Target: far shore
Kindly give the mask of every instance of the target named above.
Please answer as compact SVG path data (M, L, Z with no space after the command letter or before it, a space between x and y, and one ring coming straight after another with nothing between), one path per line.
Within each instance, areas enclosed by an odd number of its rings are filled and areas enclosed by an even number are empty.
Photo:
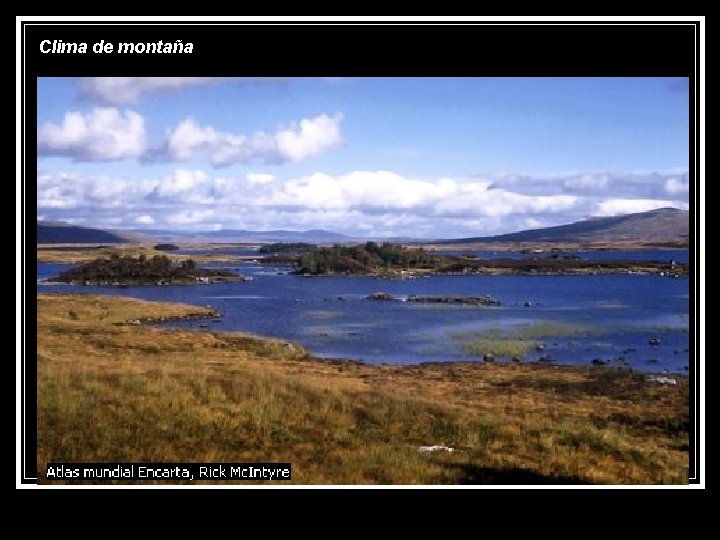
M191 258L199 263L239 263L245 261L259 259L261 255L255 256L216 254L180 254L175 251L160 251L155 249L150 245L131 244L37 244L37 263L63 263L76 264L88 262L101 257L108 257L113 254L126 255L136 257L142 254L149 258L158 255L164 255L168 257L174 262L178 262ZM193 246L183 246L182 249L201 249Z
M562 257L562 252L584 250L610 250L664 249L657 246L639 246L635 244L619 244L611 246L563 245L532 244L524 243L492 247L494 251L501 253L505 250L525 251L527 255L524 259L499 258L487 259L459 256L444 258L445 262L436 268L407 266L380 267L374 268L368 267L357 270L330 267L322 272L309 273L299 270L295 273L302 275L364 275L378 277L407 279L432 275L526 275L530 276L624 274L656 275L674 277L687 276L690 270L689 264L670 260L651 261L570 259ZM231 255L219 253L203 254L180 254L175 251L159 251L148 245L125 244L112 246L82 245L58 245L38 244L36 261L44 263L61 263L80 264L116 255L134 257L167 256L172 262L177 264L190 258L199 265L216 263L230 265L248 262L267 262L273 264L292 264L293 256L275 260L260 253L251 255ZM468 251L470 246L434 245L422 245L422 249L430 254L436 249ZM182 246L182 250L199 249L196 244ZM478 245L472 249L489 249L489 245ZM408 245L411 250L419 246ZM222 244L228 248L233 244ZM238 247L249 247L243 244Z
M411 247L423 247L428 250L478 250L494 252L533 250L549 251L553 249L561 249L567 251L607 251L611 250L624 251L647 250L688 250L690 246L686 243L651 243L631 241L623 242L544 242L482 242L460 243L432 243L423 244L407 243Z

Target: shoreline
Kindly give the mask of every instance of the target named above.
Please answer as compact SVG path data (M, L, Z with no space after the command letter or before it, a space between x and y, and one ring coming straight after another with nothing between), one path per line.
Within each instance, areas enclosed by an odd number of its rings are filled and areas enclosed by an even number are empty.
M449 369L454 366L465 367L488 365L504 366L536 366L541 369L552 369L584 372L588 370L601 370L625 373L640 374L645 376L670 375L674 377L688 379L688 374L665 369L656 371L635 369L630 366L609 362L582 364L568 364L546 361L514 360L500 356L488 361L480 357L476 360L433 360L408 363L401 363L389 361L379 362L370 362L357 358L332 356L328 357L319 356L293 340L260 335L239 330L214 331L206 327L186 329L158 326L162 324L195 320L207 320L220 319L225 315L209 305L204 308L190 304L162 301L153 304L165 304L200 309L201 311L178 315L139 317L114 323L117 326L129 325L144 326L162 331L189 331L216 336L223 336L250 339L275 344L279 343L285 348L304 352L303 361L344 366L363 366L371 369L380 367L411 370L420 368ZM108 296L107 298L120 299L128 301L139 300L134 297L126 297ZM41 293L48 296L56 294L63 295L67 293Z
M190 332L209 336L245 339L267 344L279 345L287 349L301 354L303 362L316 362L329 365L344 366L359 366L371 369L385 369L390 368L398 370L439 369L449 369L453 367L466 367L474 369L480 366L505 367L529 367L540 370L564 370L573 372L604 371L649 376L669 374L680 379L690 379L688 374L666 370L650 371L634 369L630 366L607 363L601 364L562 364L551 361L514 361L500 357L487 362L481 358L474 360L434 360L411 363L395 363L390 361L376 363L354 358L333 356L329 357L318 356L294 341L236 330L214 331L207 328L185 329L157 326L167 323L197 320L209 320L222 318L224 314L210 306L204 307L178 302L161 302L144 300L133 297L94 295L75 295L71 293L37 293L38 299L45 298L100 298L131 303L154 305L162 307L170 306L190 311L172 315L141 316L113 322L113 326L127 327L140 326L163 332Z
M133 261L135 266L147 265L152 271L154 264L141 262L161 258L172 263L192 263L193 270L198 263L207 273L209 269L201 265L213 263L228 265L249 262L261 265L281 265L288 268L287 274L304 277L325 276L361 276L392 279L414 279L432 276L575 276L598 275L653 275L676 278L690 276L690 263L673 260L582 259L573 254L565 256L562 248L554 247L549 250L523 250L528 256L521 258L478 258L474 256L452 255L432 256L430 262L422 259L424 253L435 253L431 251L418 250L415 261L408 261L378 264L378 257L361 250L359 255L352 250L346 254L332 254L325 248L310 253L314 257L335 257L320 266L314 259L306 263L296 259L299 255L287 256L277 260L259 253L255 256L209 255L196 255L193 260L188 260L186 255L159 252L146 246L127 246L81 251L36 249L38 263L66 263L92 267L87 277L82 273L70 284L126 286L135 285L166 285L171 276L140 278L131 277L137 269L122 262L127 275L119 280L116 270L98 277L98 270L106 270L111 261ZM208 283L208 278L185 278L178 276L179 284ZM210 277L210 283L216 281L244 281L252 278ZM406 248L399 244L395 248L402 253ZM522 245L514 245L515 251L519 250ZM541 253L549 253L544 256L536 256ZM138 268L144 274L146 268Z
M307 278L358 277L365 277L395 280L424 278L431 277L471 277L476 276L489 277L519 276L528 277L579 277L605 275L625 275L652 276L677 278L690 277L688 272L670 274L663 270L654 271L621 269L611 270L566 271L544 272L532 271L525 272L508 270L501 268L491 270L474 272L426 272L400 271L393 273L344 273L340 272L317 274L290 274L298 277Z
M38 483L124 483L120 480L50 480L44 477L47 462L292 462L294 484L681 484L687 482L689 378L680 375L670 378L604 367L544 365L536 363L440 362L406 365L370 364L350 359L318 358L294 343L240 333L157 328L151 321L214 315L209 308L112 296L39 293L37 315ZM153 485L177 482L150 479Z
M70 292L38 292L37 297L77 298L92 297L173 307L183 310L192 310L178 315L166 315L131 317L125 320L113 322L114 326L143 326L163 331L188 331L193 333L246 338L271 343L280 343L285 347L304 351L306 361L315 361L325 363L346 363L350 365L362 365L371 368L379 366L388 366L398 368L425 366L469 365L526 366L540 366L544 368L575 370L608 370L647 375L668 375L685 379L689 377L687 367L683 370L678 369L641 369L613 359L596 358L584 363L569 363L559 362L549 357L530 360L522 356L518 358L501 354L475 355L476 359L425 360L410 362L399 362L388 359L381 362L374 362L352 357L325 357L313 352L291 339L267 336L241 330L228 330L216 331L205 325L195 328L181 328L160 326L168 323L198 320L220 321L225 314L209 305L205 306L169 301L150 301L131 296L106 295L101 293L81 294ZM401 300L386 293L372 293L364 299L373 302L397 302ZM448 302L442 297L443 305L476 305L449 301L457 297L448 297ZM497 302L494 298L481 297L477 300ZM373 297L377 295L388 295L380 299ZM468 301L476 299L467 296ZM421 301L426 297L418 297ZM427 299L434 300L434 296Z
M38 263L78 263L85 262L101 257L107 257L114 253L122 255L135 255L144 254L149 257L156 255L165 255L175 262L190 258L200 263L239 263L251 261L261 261L270 255L258 253L251 255L237 255L217 253L197 254L180 254L175 251L160 251L147 244L122 244L113 246L90 244L37 244L36 249L36 259ZM690 251L690 245L669 246L665 245L654 245L610 244L590 245L570 243L509 243L495 244L489 243L467 244L420 244L409 242L401 245L415 250L421 248L430 254L446 251L487 251L499 253L514 252L525 252L530 255L570 252L598 252L617 251L621 252L644 251ZM205 244L189 244L182 247L182 251L197 249L218 251L223 249L246 248L244 244L224 244L212 245L208 248ZM332 244L318 244L321 248Z

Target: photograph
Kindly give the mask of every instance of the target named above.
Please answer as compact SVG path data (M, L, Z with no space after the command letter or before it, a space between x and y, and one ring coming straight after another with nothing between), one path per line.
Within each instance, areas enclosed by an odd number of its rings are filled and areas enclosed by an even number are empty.
M685 76L497 76L493 75L203 76L168 76L159 68L156 76L33 75L28 93L37 170L26 170L25 275L32 271L32 234L36 232L36 298L27 297L31 347L24 355L36 400L26 411L36 418L36 480L37 486L272 486L383 487L522 486L686 486L695 473L696 271L695 80ZM200 43L134 42L123 54L193 56ZM91 54L93 45L47 39L38 46L44 58Z

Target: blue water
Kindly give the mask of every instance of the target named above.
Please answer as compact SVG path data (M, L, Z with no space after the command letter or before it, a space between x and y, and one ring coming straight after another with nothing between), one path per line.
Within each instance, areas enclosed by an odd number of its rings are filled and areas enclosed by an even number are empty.
M231 255L254 256L260 255L257 248L237 247L214 247L212 248L191 248L174 251L175 254L198 255Z
M498 329L508 332L537 323L555 323L580 325L591 330L588 334L539 338L546 349L529 353L525 359L531 362L548 355L558 364L587 364L596 359L645 371L667 371L684 373L689 363L689 279L634 275L560 276L434 276L409 280L401 280L356 276L330 277L307 277L286 275L289 268L244 263L220 266L254 277L249 282L189 286L102 287L38 284L38 291L85 293L129 296L151 300L179 302L214 307L225 314L218 322L194 321L171 324L177 327L223 331L242 331L299 342L318 356L360 359L372 363L416 363L432 361L480 360L464 352L463 341L471 332ZM499 307L478 307L365 300L366 295L382 290L396 296L421 295L459 295L482 296L489 294L503 302ZM38 279L51 277L72 265L38 264ZM653 337L662 338L661 346L650 346L648 342Z
M559 256L576 256L581 259L590 260L647 260L688 262L688 250L682 250L668 249L664 250L646 249L644 250L570 250L559 252ZM449 256L472 255L481 259L490 259L503 258L520 259L532 257L542 258L550 256L555 253L548 250L538 253L524 253L519 251L467 250L447 250L439 249L432 252ZM260 256L259 251L253 248L243 247L218 246L213 248L193 249L184 249L176 251L177 254L196 255L227 255Z
M673 260L684 263L688 262L688 250L676 250L672 249L662 250L565 250L556 254L560 256L574 256L584 260L624 260L665 261ZM472 255L480 259L487 259L508 258L512 259L535 258L546 258L557 253L548 250L537 253L524 253L520 251L461 250L436 250L435 253L451 256Z

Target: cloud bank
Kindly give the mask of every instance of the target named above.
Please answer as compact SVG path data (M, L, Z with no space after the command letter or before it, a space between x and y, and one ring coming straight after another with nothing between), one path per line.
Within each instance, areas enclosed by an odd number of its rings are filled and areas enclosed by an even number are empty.
M84 175L79 173L42 173L38 175L38 212L43 218L104 227L175 229L182 230L251 229L327 229L355 236L398 236L428 238L494 235L523 229L563 224L594 216L608 216L666 207L687 208L687 175L607 173L546 178L509 176L500 178L409 178L390 171L353 171L343 175L313 174L296 178L282 179L262 173L249 173L241 176L212 174L200 169L181 168L161 177L136 179Z
M204 77L88 77L75 79L75 84L78 94L84 98L98 103L115 105L136 102L150 94L161 92L175 91L194 86L205 86L230 81L236 81L242 83L252 83L282 81L287 80L282 78L260 77L236 77L232 78Z

